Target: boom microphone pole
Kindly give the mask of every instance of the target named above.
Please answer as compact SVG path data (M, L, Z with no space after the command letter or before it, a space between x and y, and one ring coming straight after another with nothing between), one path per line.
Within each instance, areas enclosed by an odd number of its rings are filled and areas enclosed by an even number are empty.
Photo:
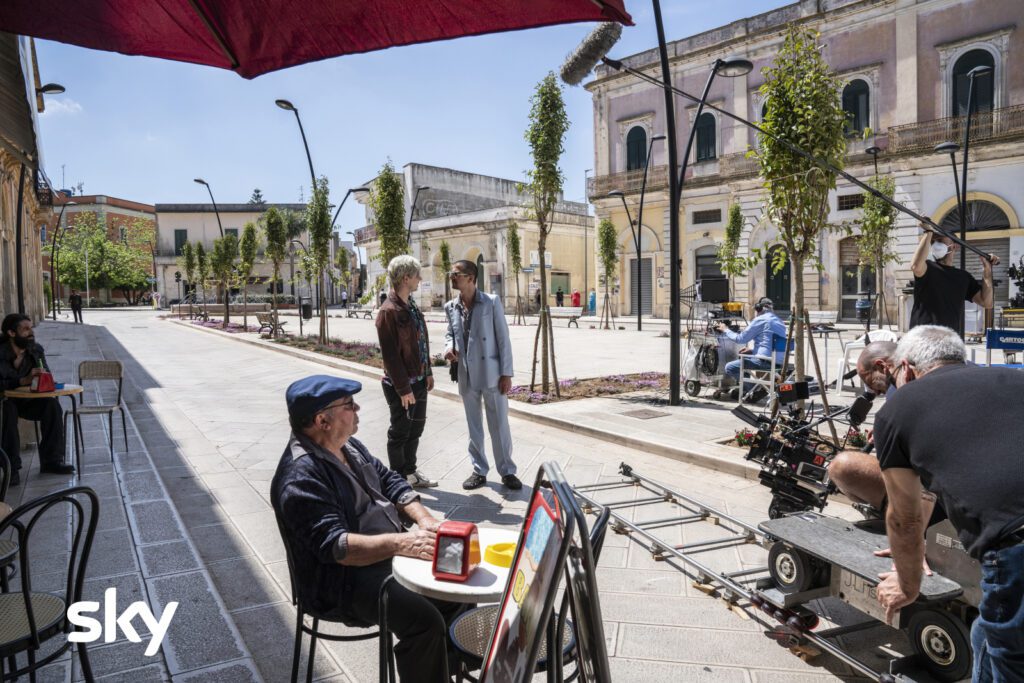
M758 125L744 118L704 101L704 107L715 111L756 131L782 145L790 151L810 161L819 167L836 174L874 196L882 200L897 210L914 218L935 233L948 238L986 260L990 260L990 255L942 228L929 218L918 213L900 203L841 169L826 161L812 155L786 140L765 130ZM659 79L627 66L620 61L603 57L601 61L614 70L623 71L660 88L668 87L672 92L693 102L701 103L702 99L688 93L674 86L666 85Z

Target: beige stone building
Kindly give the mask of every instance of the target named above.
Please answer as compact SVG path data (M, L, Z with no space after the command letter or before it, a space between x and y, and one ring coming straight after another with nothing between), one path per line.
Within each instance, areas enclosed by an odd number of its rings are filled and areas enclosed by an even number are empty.
M50 276L43 266L42 250L48 236L52 214L53 190L43 170L39 138L38 116L44 109L44 96L34 46L30 39L0 32L0 313L22 312L37 321L48 312L43 282Z
M878 171L895 177L898 201L948 227L959 227L950 157L931 151L938 142L961 141L966 104L966 72L979 64L993 67L993 76L979 80L971 144L968 205L969 239L1003 260L995 273L997 310L1016 294L1005 273L1008 262L1017 262L1024 251L1024 235L1019 218L1024 210L1024 73L1013 66L1024 62L1024 4L1016 0L805 0L674 42L668 46L674 83L689 93L701 93L715 59L739 55L752 61L755 69L744 77L715 79L708 102L754 121L762 117L762 68L772 63L790 23L819 30L822 53L839 77L841 102L850 119L847 170L865 181L874 172L869 147L878 146ZM775 245L778 232L763 214L763 190L755 161L744 156L757 142L753 132L708 110L695 122L696 106L676 98L677 134L682 148L694 126L697 133L680 209L682 287L719 271L714 255L724 236L730 205L739 204L745 217L740 253ZM600 67L587 87L593 95L595 118L595 174L588 192L600 218L609 216L618 228L622 254L620 304L624 312L633 312L634 248L621 200L606 197L612 189L625 192L635 219L649 139L666 131L662 91L631 76ZM831 234L820 245L821 271L807 270L807 307L838 311L841 319L852 320L859 292L882 287L894 323L909 303L901 293L910 280L909 262L920 232L914 219L900 215L895 249L902 261L887 268L881 284L870 270L859 266L854 240ZM653 146L642 229L643 306L658 316L667 316L669 293L666 147L663 141ZM784 310L790 306L791 293L789 267L774 275L762 264L734 282L733 299L748 302L767 294ZM853 222L860 216L861 190L842 179L831 197L830 223ZM623 59L630 66L656 74L658 52L652 49ZM968 326L982 324L981 314L969 303ZM980 261L968 254L968 268L980 276Z
M538 250L539 229L536 221L530 219L530 196L518 190L518 182L411 162L401 170L408 216L412 209L411 240L412 253L426 266L416 302L425 308L442 306L445 295L446 275L441 267L440 245L443 240L449 244L452 261L466 259L476 263L480 272L479 285L484 291L502 296L506 309L513 310L516 292L508 245L508 227L514 223L519 229L523 271L519 276L519 292L524 301L535 307L535 295L539 292L541 259ZM560 201L550 219L551 229L546 243L549 304L555 305L555 292L561 286L568 306L572 290L578 289L586 300L585 281L593 280L594 222L583 203ZM367 282L370 287L385 270L378 258L379 244L373 224L372 212L367 205L367 226L355 232L357 246L365 248L367 255ZM356 196L366 206L368 195Z

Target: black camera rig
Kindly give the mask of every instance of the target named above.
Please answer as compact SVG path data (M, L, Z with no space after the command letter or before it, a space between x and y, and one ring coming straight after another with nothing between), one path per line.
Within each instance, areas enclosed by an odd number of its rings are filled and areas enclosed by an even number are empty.
M855 428L864 421L870 409L872 397L859 396L851 406L815 416L813 408L803 415L789 407L794 401L808 398L807 383L780 384L777 394L781 408L774 417L756 413L744 406L737 406L732 413L757 431L746 458L760 464L759 481L770 489L773 495L768 517L774 519L786 514L824 508L829 495L837 490L828 478L828 466L836 454L846 446L849 430L839 444L817 432L819 426L830 420L840 422Z

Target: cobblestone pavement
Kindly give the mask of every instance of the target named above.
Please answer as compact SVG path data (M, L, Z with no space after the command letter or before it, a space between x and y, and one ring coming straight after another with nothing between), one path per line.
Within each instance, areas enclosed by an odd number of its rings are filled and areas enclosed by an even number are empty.
M43 322L38 332L60 380L73 380L72 368L85 358L119 359L126 367L125 393L130 412L128 452L116 430L114 465L109 460L105 422L86 423L87 461L82 482L94 487L103 499L100 532L90 569L92 595L116 584L120 601L146 600L158 609L169 600L181 602L161 655L145 659L141 645L121 642L89 648L95 670L112 681L285 681L290 667L294 621L285 559L269 503L269 483L289 433L283 397L290 381L325 370L321 365L158 319L152 312L89 312L87 326ZM689 578L667 562L658 562L622 536L609 535L597 577L615 681L732 682L754 683L827 681L853 677L848 668L826 655L806 662L766 638L756 612L743 617L695 588ZM620 461L753 524L765 518L769 495L757 482L514 417L511 424L520 476L530 482L540 462L558 461L572 484L614 480ZM420 451L421 469L441 483L424 495L424 503L441 515L485 524L518 526L528 492L505 493L495 481L478 491L464 492L459 485L470 469L465 449L467 435L461 404L439 396L432 398ZM314 663L317 681L372 681L377 679L376 643L321 643ZM360 437L377 456L384 457L388 409L375 381L355 376L362 381ZM893 652L908 649L901 633L880 627L841 638L842 643L875 667L885 667ZM763 561L763 551L747 547L709 552L705 559L715 565L739 568ZM66 483L59 477L39 477L34 459L25 463L33 472L14 496L33 496ZM707 530L695 526L664 531L666 543L699 540ZM69 680L75 673L67 656L44 680ZM858 619L839 605L822 606L838 624ZM637 520L658 512L639 508Z

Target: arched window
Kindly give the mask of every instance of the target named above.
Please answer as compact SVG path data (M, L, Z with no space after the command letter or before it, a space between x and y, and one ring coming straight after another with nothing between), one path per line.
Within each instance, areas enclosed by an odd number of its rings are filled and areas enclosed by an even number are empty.
M716 159L716 121L714 116L709 113L703 113L697 120L695 124L696 128L696 161L701 161Z
M647 149L647 137L645 129L641 126L635 126L628 131L626 142L627 152L627 170L632 170L641 169L646 165Z
M721 267L718 261L718 247L711 245L697 248L694 255L695 261L695 279L716 278L724 277Z
M842 93L842 107L847 117L846 130L848 136L860 135L864 129L869 126L869 86L863 79L855 79L845 86Z
M952 96L953 116L965 116L967 112L970 81L967 75L971 70L979 66L995 67L994 58L988 51L981 49L975 49L967 52L958 59L954 65L952 73ZM974 79L974 113L991 111L994 107L994 81L995 71L988 74Z
M1005 212L994 203L983 200L969 200L967 203L966 224L967 231L1003 230L1011 228L1009 219ZM959 232L960 226L959 208L954 208L943 219L940 224L943 229L955 233Z

